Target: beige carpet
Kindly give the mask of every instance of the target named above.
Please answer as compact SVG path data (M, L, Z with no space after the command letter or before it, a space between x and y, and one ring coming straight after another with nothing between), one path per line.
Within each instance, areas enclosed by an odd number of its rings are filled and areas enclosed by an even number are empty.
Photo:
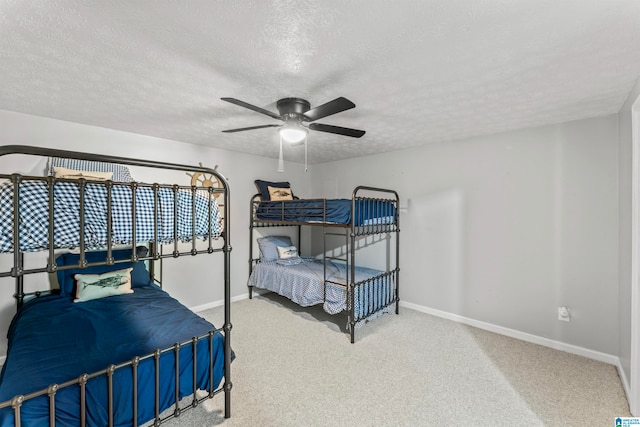
M166 424L173 426L480 426L612 426L616 416L630 416L627 402L615 367L603 363L495 334L404 308L399 315L384 315L357 331L355 345L350 343L344 327L347 317L326 315L320 307L302 308L274 294L268 294L232 304L233 346L237 356L232 366L232 418L224 420L222 411L224 400L222 394ZM199 313L217 325L222 325L222 307Z

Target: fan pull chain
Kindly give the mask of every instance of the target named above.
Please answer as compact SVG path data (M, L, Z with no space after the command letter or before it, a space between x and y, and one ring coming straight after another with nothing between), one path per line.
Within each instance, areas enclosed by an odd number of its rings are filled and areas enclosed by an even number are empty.
M283 152L283 141L282 136L280 136L280 140L279 155L278 167L277 172L282 173L284 173ZM305 141L305 145L306 147L306 143Z
M307 163L307 138L306 134L304 139L305 157L305 172L309 171L308 170Z

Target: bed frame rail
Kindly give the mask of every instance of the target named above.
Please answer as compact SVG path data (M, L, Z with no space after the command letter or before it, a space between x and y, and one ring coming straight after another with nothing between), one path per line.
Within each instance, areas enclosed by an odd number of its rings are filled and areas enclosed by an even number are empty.
M146 359L153 360L154 372L154 388L155 412L154 425L159 425L172 418L178 417L187 407L196 407L200 402L213 397L225 390L225 385L213 388L213 341L215 333L222 333L222 328L174 345L139 357L135 356L132 360L116 365L110 365L104 369L89 374L85 373L75 379L59 384L52 384L45 388L26 395L17 395L11 400L0 403L0 410L9 407L13 408L15 426L20 427L22 422L21 408L27 401L43 396L49 396L49 426L56 427L56 394L66 388L77 387L80 395L80 402L78 410L81 427L86 425L86 386L89 380L102 376L106 377L107 382L108 408L108 426L114 426L114 397L119 391L114 389L113 378L117 371L130 367L132 374L132 388L133 392L131 398L133 413L132 426L136 427L138 423L138 387L139 381L138 368ZM176 372L174 386L175 400L172 413L161 417L160 398L160 359L163 354L174 352L174 371ZM180 405L179 393L180 387L180 362L179 351L186 346L192 346L192 382L194 386L191 402L187 405ZM197 376L197 345L200 340L207 340L209 357L208 372L209 388L205 390L208 394L198 397L196 392Z

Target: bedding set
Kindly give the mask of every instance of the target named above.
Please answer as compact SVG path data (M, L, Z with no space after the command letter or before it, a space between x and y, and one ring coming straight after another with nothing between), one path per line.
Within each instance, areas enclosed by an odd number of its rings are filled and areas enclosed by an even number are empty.
M347 284L351 269L343 262L315 258L299 257L288 236L268 236L257 239L260 253L260 261L254 267L249 278L249 286L271 291L283 296L302 306L322 304L325 311L330 314L336 314L348 309ZM375 307L380 307L387 304L393 300L395 293L393 282L382 271L364 267L356 266L354 279L359 285L354 287L354 319L361 319ZM295 251L296 256L287 256ZM288 254L283 258L282 253Z
M156 231L159 244L174 241L174 223L177 227L177 240L191 242L195 224L195 235L199 238L217 237L221 231L218 206L213 196L210 201L206 191L198 191L195 195L189 190L174 191L168 188L158 188L158 202L157 229L154 230L155 195L152 188L140 186L135 191L135 214L136 238L137 242L154 240ZM19 187L20 206L19 210L20 250L24 252L47 250L49 243L49 188L45 181L24 181ZM56 248L76 248L80 243L80 191L77 184L70 182L56 182L53 189L54 219L54 234L53 243ZM105 248L107 239L107 190L104 184L87 181L84 192L84 240L87 249ZM132 215L133 193L129 186L115 184L111 192L112 244L132 244ZM14 195L12 182L5 182L0 185L0 252L11 252L14 247L13 224ZM192 211L195 203L195 217Z
M395 217L395 206L390 200L372 200L367 198L357 199L296 199L290 190L287 197L281 197L273 198L274 189L290 189L288 182L272 182L256 180L256 185L260 191L261 201L256 208L256 219L270 221L319 222L338 224L352 224L356 226L361 226L381 224L393 224Z

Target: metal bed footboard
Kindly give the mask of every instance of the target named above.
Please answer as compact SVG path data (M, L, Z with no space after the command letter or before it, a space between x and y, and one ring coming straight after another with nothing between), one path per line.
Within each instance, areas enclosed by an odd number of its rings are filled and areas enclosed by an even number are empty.
M89 380L102 376L106 377L108 400L108 427L114 426L114 395L118 395L118 391L114 386L113 377L117 371L130 368L132 375L132 391L131 399L133 411L132 426L138 427L138 384L140 380L138 373L138 366L147 359L154 361L154 394L155 410L154 425L158 426L170 419L180 416L181 412L189 408L194 408L202 401L213 397L226 389L224 384L216 388L214 387L213 360L214 356L213 341L215 333L222 333L223 329L218 329L163 349L158 349L150 353L116 365L110 365L102 370L87 374L82 374L78 378L59 384L52 384L46 388L24 395L17 395L11 400L0 403L0 410L11 407L14 413L14 426L20 427L22 418L21 407L30 400L45 396L49 398L49 427L56 427L56 395L65 388L77 387L80 397L78 410L80 426L85 426L87 421L87 384ZM163 354L174 353L174 362L175 380L174 384L175 400L173 404L173 412L163 417L160 414L171 407L162 408L160 403L162 392L160 388L160 359ZM191 403L187 405L180 405L180 349L186 346L192 346L192 356L191 360L193 391ZM208 372L209 388L205 390L207 394L201 397L197 397L197 378L198 374L197 355L197 345L200 340L207 340L209 357ZM69 407L64 410L69 411Z
M172 254L161 254L158 249L161 243L157 235L158 213L157 195L160 188L167 188L158 184L151 185L134 182L125 184L108 181L104 183L107 193L107 240L103 249L108 252L105 262L87 263L85 256L87 249L84 239L84 189L88 183L83 179L72 181L50 177L24 177L20 174L0 175L0 178L10 179L13 187L13 265L10 270L0 272L0 277L15 277L15 297L18 310L28 297L39 297L53 292L49 290L24 293L24 276L38 273L54 273L59 270L90 267L97 265L110 265L128 261L160 260L167 257L177 258L184 255L192 255L222 253L224 257L224 324L222 328L193 339L117 365L111 365L104 370L90 374L84 374L77 378L25 395L15 396L12 400L0 403L0 408L14 407L16 415L15 426L20 427L20 407L28 400L45 395L50 395L50 425L55 425L55 394L62 388L78 385L82 394L87 380L105 374L110 381L115 370L130 366L135 370L140 361L153 357L159 360L160 355L178 349L192 341L194 346L200 340L207 337L212 342L214 333L222 333L224 337L224 379L221 387L216 390L208 390L207 399L222 391L225 395L225 418L231 417L231 390L232 386L230 369L231 361L231 317L230 306L231 300L230 277L230 192L226 178L213 169L145 160L28 146L6 145L0 147L0 157L10 155L27 155L43 157L57 157L160 169L204 173L216 176L223 188L207 189L209 199L208 224L208 244L206 249L196 249L195 211L195 195L192 201L193 226L191 237L192 245L189 251L178 250L177 225L174 223L174 245ZM46 182L49 197L48 218L48 260L46 266L38 268L25 268L24 254L20 249L20 230L18 217L20 212L20 186L23 180L38 180ZM77 183L79 191L79 244L80 260L77 266L57 266L55 262L54 225L53 186L57 181ZM132 254L130 260L114 260L112 256L113 244L112 240L111 199L111 189L114 185L126 185L132 190L131 229ZM148 240L151 250L150 256L139 256L135 250L136 240L136 222L135 191L141 186L150 186L154 192L154 238ZM223 230L220 236L223 240L222 246L217 248L212 247L211 200L214 194L223 198ZM179 415L181 410L196 406L203 398L197 399L195 395L191 405L181 409L177 407L172 415L161 420L156 412L155 426L167 419ZM182 186L171 185L174 195ZM196 194L196 187L184 187L192 190ZM149 263L153 277L153 262ZM84 406L80 418L84 421ZM110 396L109 408L113 403ZM97 184L91 180L91 185Z

